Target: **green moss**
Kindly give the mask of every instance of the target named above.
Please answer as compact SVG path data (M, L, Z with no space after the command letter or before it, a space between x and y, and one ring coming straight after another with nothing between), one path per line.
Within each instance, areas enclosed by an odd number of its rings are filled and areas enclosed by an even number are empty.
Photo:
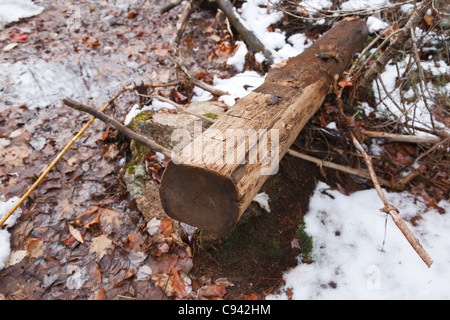
M214 120L217 119L218 115L213 113L206 113L202 115L210 118Z
M302 258L305 259L312 259L312 254L313 244L312 237L307 234L305 230L306 225L303 221L302 223L300 223L299 227L296 232L296 237L298 240L301 252Z
M145 121L151 119L153 114L152 113L152 112L148 110L145 110L141 112L134 117L133 120L140 121Z
M267 251L270 257L275 258L280 257L282 253L279 242L280 242L279 236L275 235L268 239L267 244Z
M143 162L144 156L148 153L150 149L144 145L132 139L130 147L133 156L128 163L126 172L129 174L134 174L137 166L141 165Z

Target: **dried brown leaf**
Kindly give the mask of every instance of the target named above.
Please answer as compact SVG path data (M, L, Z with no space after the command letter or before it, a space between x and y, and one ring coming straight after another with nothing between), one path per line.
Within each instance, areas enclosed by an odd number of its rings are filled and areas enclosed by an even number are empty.
M83 237L80 231L71 225L69 224L68 226L70 234L79 242L87 246Z
M172 276L173 274L172 286L176 294L181 298L185 298L186 296L185 284L184 282L179 275L175 268L172 267Z
M106 300L106 295L105 290L102 286L95 295L93 299L94 300Z
M246 297L246 300L258 300L258 296L256 294L252 293Z
M212 285L206 285L199 289L198 294L203 297L211 299L212 298L220 298L224 297L227 292L226 288L222 285L210 284Z
M114 230L118 230L121 226L120 213L112 209L106 208L101 208L99 211L100 217L100 221L102 228L104 232L110 233Z
M159 228L161 232L164 236L167 236L173 233L172 219L168 218L162 218L160 223Z
M96 253L99 259L100 260L106 253L109 248L112 248L112 240L108 239L108 235L107 234L103 234L93 239L91 244L90 247L90 252L92 253Z
M43 251L42 247L44 243L41 239L33 238L28 238L25 242L25 248L30 258L37 258L43 255L44 251Z

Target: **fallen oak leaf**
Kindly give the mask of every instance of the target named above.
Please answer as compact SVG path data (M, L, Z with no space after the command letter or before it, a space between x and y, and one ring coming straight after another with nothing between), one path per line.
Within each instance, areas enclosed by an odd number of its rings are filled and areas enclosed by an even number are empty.
M106 293L104 288L102 286L95 295L93 299L94 300L106 300Z
M159 229L164 236L167 236L174 232L173 231L172 219L163 217L161 220L159 227Z
M87 245L80 231L74 227L70 224L68 224L69 232L72 236L73 237L79 242L86 246L88 246Z
M76 217L76 221L80 223L80 225L84 225L87 219L88 219L95 213L99 210L99 207L97 206L93 206L79 214L77 218Z
M4 268L6 268L5 269L18 263L21 262L24 258L28 256L28 252L25 250L19 250L15 251L12 251L8 259Z
M43 240L35 238L28 238L25 242L25 249L27 252L29 257L32 258L37 258L43 255L44 253L43 249L42 248L44 243Z
M180 298L184 298L186 297L186 293L185 284L174 267L173 266L171 271L173 276L172 285L172 287L175 292Z
M100 214L98 211L94 218L89 220L85 223L83 224L84 228L89 229L94 225L100 224Z
M199 289L198 291L198 295L209 299L219 298L223 298L227 292L226 288L222 285L210 284L211 285L206 285Z
M107 234L103 234L93 239L89 249L90 253L96 253L100 261L102 258L106 253L109 248L112 248L112 240L108 239L108 235Z

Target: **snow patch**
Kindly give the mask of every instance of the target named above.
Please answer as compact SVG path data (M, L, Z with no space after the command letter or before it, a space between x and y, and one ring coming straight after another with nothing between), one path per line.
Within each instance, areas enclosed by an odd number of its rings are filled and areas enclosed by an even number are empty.
M285 274L286 282L283 291L292 288L292 299L446 299L450 298L448 286L450 279L450 235L448 231L450 227L450 202L442 200L438 205L447 212L442 214L427 206L424 200L416 199L408 192L396 193L384 192L391 203L399 209L401 217L435 261L431 268L427 267L412 248L390 217L378 210L384 206L374 189L356 192L348 197L334 190L324 183L320 181L310 201L309 210L305 217L306 233L313 238L312 264L302 264L299 260L299 265ZM268 299L287 299L286 292L268 296ZM419 215L423 218L418 220L415 227L410 223L410 219ZM327 194L321 193L325 189Z
M340 6L342 10L350 11L357 10L372 9L372 10L389 4L391 3L387 0L372 0L368 1L356 0L350 0L343 2Z
M248 51L247 47L243 41L237 41L236 44L238 48L234 55L227 60L227 64L230 65L234 66L234 67L238 72L242 72L244 69L245 61L245 57L248 52Z
M128 125L134 117L144 111L159 111L165 109L170 109L174 110L176 109L172 104L165 102L160 101L156 99L153 99L152 103L150 105L146 105L142 107L141 107L137 104L133 105L133 106L130 110L126 116L124 121L124 125Z
M369 16L366 23L369 31L371 33L373 33L377 31L382 30L388 27L389 25L389 24L373 16Z
M270 213L271 212L270 207L268 202L269 200L269 195L264 192L257 194L253 200L251 201L257 202L260 206L262 208L266 211Z
M35 4L29 0L0 0L0 29L2 28L2 24L10 23L11 22L18 21L22 18L28 18L39 14L44 11L44 7L39 6Z
M263 84L265 77L260 75L254 71L246 71L237 75L227 79L214 78L214 87L231 94L222 96L217 100L222 101L231 107L234 105L237 98L241 98L245 96L258 87Z

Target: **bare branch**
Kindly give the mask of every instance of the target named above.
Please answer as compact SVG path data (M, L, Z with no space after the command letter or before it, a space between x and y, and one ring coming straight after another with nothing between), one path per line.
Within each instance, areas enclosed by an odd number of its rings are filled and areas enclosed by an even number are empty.
M401 30L396 37L386 49L383 53L367 71L364 76L361 80L359 90L364 90L371 85L377 76L382 70L387 63L392 59L394 55L403 45L410 37L410 29L415 27L422 21L423 17L428 10L431 6L433 0L426 0L422 2L419 8L415 11L406 24Z
M213 94L214 95L219 96L227 94L227 93L212 86L199 80L192 76L184 64L179 48L180 40L188 22L191 15L195 8L193 6L190 1L185 1L184 8L181 16L177 24L175 32L170 42L171 50L174 60L178 70L182 72L186 79L194 85Z
M441 138L434 136L424 136L406 135L389 133L385 132L371 131L364 131L363 134L370 137L380 139L386 139L386 140L402 142L422 144L429 143L433 143L433 144L437 143L441 141Z
M371 179L371 176L369 172L367 172L348 167L328 161L323 160L304 154L298 152L291 149L289 149L287 153L288 154L301 159L317 164L318 166L322 166L337 170L353 175L361 177L368 179ZM404 189L401 187L399 187L382 178L377 178L380 183L385 186L392 188L399 189Z
M90 114L114 128L129 138L137 141L145 145L153 150L161 153L171 158L171 152L170 150L143 136L135 132L123 125L117 121L109 117L103 113L91 107L77 102L69 98L66 98L61 100L64 104L74 109L81 111L86 112Z
M391 216L394 222L417 253L425 263L429 267L431 267L433 260L423 248L419 241L409 229L401 218L398 213L399 211L394 206L390 204L382 190L376 175L371 161L369 157L361 145L352 133L353 143L363 156L367 167L370 173L372 181L379 196L383 203L385 207L381 211L385 212Z

